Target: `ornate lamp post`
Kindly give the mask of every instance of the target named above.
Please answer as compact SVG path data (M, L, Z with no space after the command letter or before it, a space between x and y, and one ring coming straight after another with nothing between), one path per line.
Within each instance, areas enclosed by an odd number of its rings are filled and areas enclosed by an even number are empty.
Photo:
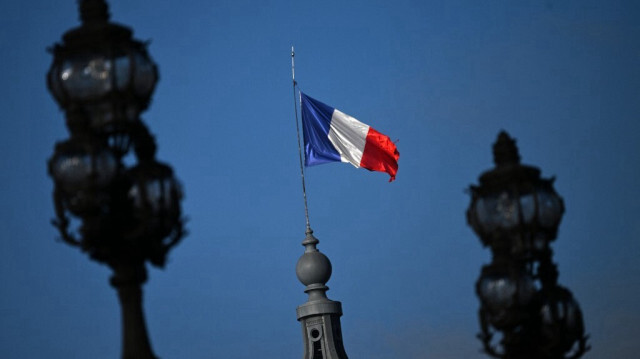
M549 179L541 178L539 168L521 164L515 141L504 131L499 134L493 149L495 168L484 173L479 177L480 185L470 187L472 199L467 214L467 220L484 245L490 247L493 257L491 263L482 268L481 275L476 284L476 291L481 303L479 314L481 329L479 336L483 343L485 352L492 357L510 359L547 359L580 358L588 349L581 310L569 290L557 284L558 273L556 265L552 261L551 242L555 240L564 209L563 201L553 187L554 178ZM498 343L494 343L493 337L498 330L502 335Z
M109 22L108 5L102 0L78 0L82 26L70 30L63 35L63 42L52 47L53 62L47 76L48 88L64 112L71 138L56 144L54 153L48 164L50 174L54 181L55 225L59 230L64 241L83 250L94 260L109 265L113 270L111 284L117 289L122 309L123 341L122 358L155 358L147 334L142 307L142 285L147 279L145 261L162 268L168 252L184 235L180 212L181 188L170 167L155 160L156 147L154 139L139 116L148 106L158 78L157 68L147 53L145 44L132 38L132 29ZM137 161L133 166L125 165L124 157L131 152Z

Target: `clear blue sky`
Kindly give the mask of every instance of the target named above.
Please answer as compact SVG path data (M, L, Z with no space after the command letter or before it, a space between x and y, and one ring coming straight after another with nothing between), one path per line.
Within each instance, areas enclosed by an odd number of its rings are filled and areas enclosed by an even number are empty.
M343 303L342 325L346 350L351 358L481 358L474 282L490 255L464 221L469 198L464 191L481 172L492 167L491 145L502 128L517 138L523 162L541 167L544 176L557 176L556 187L568 207L554 247L562 284L570 288L580 303L593 349L587 358L631 358L640 351L640 220L640 143L640 6L634 1L545 0L524 2L500 1L278 1L111 1L112 20L133 27L137 39L151 39L150 53L159 66L161 78L150 109L142 115L159 142L158 158L171 164L187 190L183 207L191 234L171 252L166 271L152 269L145 290L145 310L154 351L162 358L251 358L301 358L302 336L295 309L307 299L293 269L303 250L304 225L290 76L290 46L296 45L296 76L303 91L399 140L400 166L396 182L387 183L388 176L337 163L310 168L307 173L311 224L334 268L328 296ZM0 5L0 117L0 187L2 202L0 206L0 355L4 358L118 358L120 351L120 314L115 291L108 285L109 270L59 241L50 220L54 215L46 163L56 142L67 138L63 115L45 88L45 76L52 58L45 50L79 22L75 0L3 1Z

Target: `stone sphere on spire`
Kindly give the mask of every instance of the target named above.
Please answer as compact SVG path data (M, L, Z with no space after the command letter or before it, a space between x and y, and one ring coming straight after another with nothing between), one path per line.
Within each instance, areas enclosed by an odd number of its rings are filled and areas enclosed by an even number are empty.
M332 267L328 258L322 253L316 250L305 252L299 259L296 266L296 274L301 283L307 286L314 284L319 284L324 285L329 281L332 271Z

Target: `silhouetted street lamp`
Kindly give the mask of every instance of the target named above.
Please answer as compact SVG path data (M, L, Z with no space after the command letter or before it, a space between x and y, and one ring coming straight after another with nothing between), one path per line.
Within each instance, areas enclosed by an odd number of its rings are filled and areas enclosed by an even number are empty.
M170 166L155 160L156 147L154 139L139 116L148 106L158 78L157 68L147 53L145 44L132 38L132 32L129 28L109 22L108 6L104 0L79 0L79 8L82 25L65 33L62 42L50 49L54 58L47 77L48 88L65 113L70 139L56 144L53 156L49 161L49 173L54 181L55 223L64 241L87 252L91 259L107 264L113 269L111 284L117 289L122 309L123 339L122 358L155 358L147 334L142 307L142 285L147 277L145 260L158 267L164 266L167 253L183 236L180 203L183 194ZM124 162L125 157L136 161L132 167Z
M546 359L579 358L588 350L581 311L569 290L557 284L558 273L556 265L552 261L551 241L555 240L564 209L563 201L553 187L553 179L541 178L539 168L521 164L515 141L504 131L499 134L493 149L495 168L480 175L480 185L470 187L472 199L467 214L468 223L480 238L484 246L489 246L493 255L492 262L482 268L481 275L476 284L476 291L481 303L479 314L481 329L479 336L483 343L485 352L493 357L512 359ZM503 335L497 344L493 337L497 330Z

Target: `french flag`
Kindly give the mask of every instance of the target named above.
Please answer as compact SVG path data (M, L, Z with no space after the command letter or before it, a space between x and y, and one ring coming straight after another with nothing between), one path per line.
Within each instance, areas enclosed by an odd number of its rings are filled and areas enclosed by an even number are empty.
M347 162L358 168L363 168L373 171L385 172L390 175L389 183L395 179L398 168L399 153L395 145L388 136L382 134L369 126L346 114L300 92L301 102L301 109L305 150L305 166L311 166L331 162Z

